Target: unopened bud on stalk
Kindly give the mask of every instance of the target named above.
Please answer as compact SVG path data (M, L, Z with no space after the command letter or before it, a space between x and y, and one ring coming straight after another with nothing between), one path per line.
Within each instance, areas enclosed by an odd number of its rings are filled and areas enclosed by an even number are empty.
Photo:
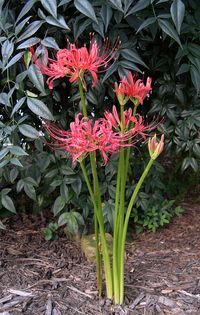
M119 87L116 81L115 83L115 92L120 105L123 106L125 105L128 100L125 96L123 92L121 92L121 84L120 82Z
M158 157L163 150L164 146L164 135L162 135L160 140L161 141L157 142L157 137L155 133L154 137L149 139L148 144L148 148L151 159L154 160Z

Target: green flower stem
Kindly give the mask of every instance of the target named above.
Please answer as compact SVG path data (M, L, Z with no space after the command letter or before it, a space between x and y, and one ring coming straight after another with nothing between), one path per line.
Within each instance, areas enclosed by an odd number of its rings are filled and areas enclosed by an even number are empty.
M118 234L119 232L118 227L119 209L120 191L121 171L120 172L121 168L120 166L121 164L121 156L120 156L118 165L117 182L116 188L115 203L114 222L114 226L113 245L113 278L114 294L114 298L116 305L118 302L116 301L119 301L119 274L118 257L118 253L117 249L118 245Z
M81 99L82 109L84 117L87 117L87 112L85 98L83 88L82 83L80 78L78 78L78 83L79 91Z
M136 186L134 190L129 203L128 206L125 218L123 230L122 235L122 244L121 253L120 272L120 276L119 280L120 286L120 299L119 304L121 304L123 303L124 295L124 258L125 244L127 231L129 220L129 219L132 209L134 203L137 195L143 182L149 171L154 161L151 158L147 165Z
M116 190L115 213L114 228L113 251L113 271L114 293L114 299L116 304L119 304L120 292L119 274L121 259L120 261L121 251L121 242L124 220L124 216L125 186L125 171L124 166L125 168L124 161L125 163L124 156L124 148L122 147L120 151L120 156L118 165L117 184ZM124 131L123 120L124 106L120 106L121 110L121 129L123 133L123 129Z
M95 212L94 214L94 220L95 236L96 246L95 244L96 252L96 260L97 280L97 285L100 297L102 290L102 259L100 251L99 229L98 222ZM97 206L97 207L99 210L99 215L102 222L104 222L103 217L102 210L102 206L100 193L99 184L96 166L95 157L94 152L91 152L90 155L90 162L92 170L93 180L93 186L94 194Z
M125 182L127 181L127 177L128 173L129 162L131 150L131 146L130 145L127 149L126 153L125 162ZM133 113L133 117L135 117L137 109L137 106L134 106ZM134 124L132 121L130 128L134 126ZM130 139L129 144L131 141Z
M98 221L96 213L94 213L94 219L95 235L95 239L96 241L95 246L96 264L97 281L97 285L99 296L103 295L102 294L102 265L101 254L99 248L99 228Z
M112 299L113 295L113 290L112 277L110 261L107 245L105 237L104 224L104 222L102 220L102 216L99 210L102 210L98 208L96 199L91 187L86 171L85 167L82 161L80 164L83 174L86 184L92 200L94 208L94 210L98 220L100 232L101 241L102 245L102 252L104 263L105 275L106 281L106 285L107 297L110 299Z
M94 214L94 225L95 235L95 239L96 245L95 243L96 262L96 266L97 282L97 286L99 294L100 295L101 295L102 289L102 266L101 255L99 247L99 231L98 220L95 213ZM96 164L94 163L95 159L94 154L90 153L90 162L92 166L93 164L93 182L95 199L96 199L98 203L97 207L101 207L101 200L99 191L98 178L94 169L95 168L96 170ZM87 111L86 106L85 97L81 80L82 79L78 78L79 94L80 92L82 108L84 117L87 117Z

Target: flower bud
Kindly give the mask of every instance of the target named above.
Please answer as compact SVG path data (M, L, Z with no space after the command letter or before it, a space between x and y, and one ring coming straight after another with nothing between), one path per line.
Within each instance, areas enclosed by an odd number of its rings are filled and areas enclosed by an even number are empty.
M158 157L163 150L164 146L164 133L161 137L160 141L158 143L157 140L156 135L155 133L154 137L149 139L148 144L148 148L151 159L154 160Z
M125 105L124 96L124 95L121 91L121 84L120 82L119 87L116 81L115 83L115 92L120 105L122 106Z

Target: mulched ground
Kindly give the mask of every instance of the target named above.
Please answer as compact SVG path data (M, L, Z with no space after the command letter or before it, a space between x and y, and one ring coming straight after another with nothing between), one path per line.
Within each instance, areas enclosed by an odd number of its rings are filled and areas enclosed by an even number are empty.
M129 314L134 315L182 315L187 314L200 315L200 205L187 202L181 206L186 210L181 217L176 218L170 226L155 233L144 233L134 237L134 243L127 245L126 262L126 273L125 288L126 296L124 306L113 306L110 301L103 298L99 300L95 285L95 266L86 261L77 243L63 238L48 242L44 241L42 231L44 225L38 217L24 215L7 221L7 231L0 231L0 315L76 315L80 314L89 315Z

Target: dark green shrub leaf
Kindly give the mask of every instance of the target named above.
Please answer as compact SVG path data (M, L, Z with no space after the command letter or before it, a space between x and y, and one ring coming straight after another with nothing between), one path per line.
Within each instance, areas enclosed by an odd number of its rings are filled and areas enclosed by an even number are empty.
M199 45L192 43L188 43L187 47L189 52L195 57L198 58L200 58L200 45Z
M11 116L11 118L14 114L15 113L19 110L25 101L26 97L21 98L18 102L17 102L12 111Z
M127 12L126 16L130 16L129 15L137 12L142 10L148 6L149 6L150 2L150 0L140 0Z
M67 30L71 30L70 29L66 23L64 17L60 15L58 15L58 18L54 18L53 16L47 16L46 18L46 22L51 25L57 26L61 28L63 28Z
M28 153L25 152L21 147L17 146L13 146L11 147L10 148L10 153L17 156L25 156L26 155L27 157Z
M120 24L122 20L124 15L123 14L123 13L119 11L115 11L114 16L115 20L117 24Z
M4 41L4 42L1 49L2 60L3 64L2 68L4 68L4 67L7 63L9 59L12 54L14 49L14 45L11 41L8 40Z
M52 239L53 237L53 231L49 228L45 228L44 231L43 230L45 240L48 241Z
M126 60L122 60L124 61L120 61L118 64L118 66L122 66L121 67L126 69L135 71L141 73L143 72L134 64L130 61Z
M41 26L44 22L42 21L37 20L39 21L35 21L30 24L29 25L24 32L16 41L17 42L18 42L30 37L37 32L37 31Z
M103 5L101 9L100 14L104 23L105 27L105 32L107 32L108 27L112 17L113 13L112 8L107 5Z
M142 65L147 68L148 68L147 65L146 65L138 54L138 53L130 49L122 49L121 51L121 55L124 59L134 63L137 63Z
M17 36L22 30L25 25L29 20L31 17L32 16L29 16L26 18L18 24L15 28L15 36Z
M47 107L41 100L33 98L28 97L27 100L27 104L30 110L35 114L45 119L52 120L54 120L54 118L50 111Z
M61 6L69 3L73 0L61 0L61 1L58 6Z
M123 14L122 1L120 0L109 0L110 4L116 9L122 12Z
M21 49L28 48L35 45L40 42L40 39L36 37L33 37L25 41L19 45L18 44L17 49Z
M31 185L25 184L24 186L24 190L27 196L31 199L35 201L36 201L36 195L35 188Z
M10 211L10 212L15 213L16 213L16 210L14 204L12 200L9 196L5 195L2 195L1 198L1 200L3 207Z
M116 70L117 70L118 66L116 62L114 63L107 69L105 74L102 80L102 83L106 81Z
M12 158L10 161L10 163L16 166L23 167L23 166L20 161L16 158Z
M68 222L70 214L69 212L64 212L66 213L61 214L58 220L58 226L60 226L64 225Z
M57 1L55 0L41 0L41 2L44 8L52 15L56 18L57 18Z
M51 161L50 156L47 152L42 152L44 153L40 153L38 156L39 163L39 167L42 172L44 172L49 165Z
M62 196L58 196L55 201L53 207L53 211L55 217L64 207L65 205L65 200Z
M61 173L64 175L75 175L76 174L74 170L70 167L69 166L65 166L65 167L60 169Z
M40 139L36 139L34 142L36 148L39 152L43 152L43 141Z
M7 160L3 160L5 161L0 162L0 170L2 168L10 162Z
M64 199L66 204L67 203L68 203L70 197L69 192L69 190L66 184L62 183L60 186L60 194Z
M79 225L84 225L84 221L82 215L78 212L73 211L73 215L74 215Z
M138 28L136 33L138 33L143 29L156 22L158 20L154 17L150 17L148 18L141 24L139 28Z
M0 104L2 104L9 107L11 106L9 99L9 95L6 93L0 93Z
M81 191L82 186L82 182L80 178L78 177L75 182L72 183L72 188L76 194L78 197Z
M85 22L78 23L78 21L76 20L73 26L74 32L75 41L80 35L81 35L88 26L92 23L91 18L90 20L89 18L84 21Z
M39 132L33 127L27 124L23 124L19 126L19 131L25 136L29 138L35 139L39 137Z
M54 38L52 37L48 37L44 38L41 42L41 44L47 47L53 48L57 50L59 50L59 47L56 42Z
M115 186L114 186L110 184L108 187L108 190L110 198L114 199L115 197L116 191Z
M20 60L23 55L22 51L21 53L19 53L12 58L8 63L6 66L6 67L3 68L3 72L4 71L8 68L15 64L15 62L16 64L18 60Z
M191 166L196 173L198 170L198 163L196 159L195 158L191 158L190 163Z
M196 157L200 157L200 144L195 144L193 147L193 152L198 156Z
M104 24L101 18L98 18L98 23L93 22L92 25L94 30L98 33L99 33L102 38L106 37L104 35Z
M17 18L16 22L17 24L19 20L25 15L26 15L26 14L33 6L38 0L29 0L29 2L28 0L26 4L25 4Z
M185 7L184 3L180 0L174 0L171 6L170 10L172 19L174 23L178 33L180 34L180 31L183 20L185 13Z
M78 224L76 218L73 213L74 212L69 212L71 213L64 213L59 217L58 221L58 225L61 226L67 224L67 228L70 233L74 235L78 233Z
M65 176L64 179L64 183L67 184L72 184L76 182L77 180L77 176Z
M198 93L200 90L200 74L198 70L197 70L195 66L192 65L190 68L190 71L192 82L194 85Z
M190 70L190 65L188 64L183 63L180 67L176 74L177 76L187 72Z
M21 190L22 190L24 186L24 182L23 179L20 179L17 183L16 188L18 194Z
M170 1L168 0L159 0L156 4L156 5L159 4ZM155 1L156 0L153 0L152 3Z
M5 188L1 190L1 195L4 196L2 195L7 195L11 190L11 188Z
M164 32L172 38L182 47L179 37L177 32L173 26L169 21L162 19L159 18L158 21L158 23L160 27L163 31Z
M88 0L74 0L74 5L79 12L80 12L91 19L98 24L98 21L96 17L95 12L91 4Z
M38 90L44 94L45 94L44 81L43 75L41 73L38 69L33 63L29 68L27 74L28 72L28 76L31 81Z
M7 147L2 149L1 148L0 155L0 160L4 158L9 152L9 147Z
M22 179L25 186L26 185L38 186L37 182L33 179L35 178L30 177L26 177Z
M10 172L9 176L10 178L11 183L15 183L14 182L17 177L19 173L19 170L17 168L13 168Z
M58 179L56 180L54 180L50 185L50 186L55 187L57 187L61 185L62 184L62 180Z
M190 165L191 161L191 158L187 157L183 160L182 165L182 171L186 170Z
M45 178L50 178L56 176L58 174L58 170L56 169L54 169L50 171L45 175Z

